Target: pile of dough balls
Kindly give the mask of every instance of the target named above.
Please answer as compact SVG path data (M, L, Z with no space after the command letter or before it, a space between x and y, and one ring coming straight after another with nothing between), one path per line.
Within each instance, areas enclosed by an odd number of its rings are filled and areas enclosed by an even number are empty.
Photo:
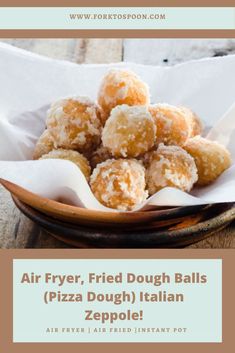
M231 159L229 151L223 146L216 142L208 140L201 136L203 132L203 125L199 117L187 107L160 103L150 104L149 88L134 72L117 69L108 72L102 80L98 94L97 103L83 96L65 98L53 103L48 111L45 130L37 142L34 153L34 159L66 159L76 164L87 180L96 198L107 207L124 211L131 210L142 203L151 195L166 187L174 187L189 193L195 185L203 186L212 183L231 165Z

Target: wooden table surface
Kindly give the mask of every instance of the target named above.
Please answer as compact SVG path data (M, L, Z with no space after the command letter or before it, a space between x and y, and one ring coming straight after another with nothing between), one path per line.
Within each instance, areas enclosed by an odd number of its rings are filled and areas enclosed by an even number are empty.
M156 65L173 65L184 61L206 57L212 57L224 55L235 54L235 39L199 39L195 40L187 39L124 39L42 39L0 39L2 41L36 53L58 59L68 60L77 63L105 63L125 61L133 61L138 63ZM0 248L68 248L65 244L49 236L36 225L19 212L14 205L9 194L4 189L0 187ZM235 248L235 221L230 226L205 240L191 246L189 248Z

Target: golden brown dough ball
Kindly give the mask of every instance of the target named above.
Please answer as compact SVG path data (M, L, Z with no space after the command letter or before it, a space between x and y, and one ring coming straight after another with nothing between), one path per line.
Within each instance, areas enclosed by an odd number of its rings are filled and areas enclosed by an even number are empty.
M90 164L92 168L94 168L99 164L107 160L112 158L112 156L108 149L105 147L101 145L100 147L91 154L90 160Z
M53 150L47 154L42 156L40 159L61 159L68 160L72 162L77 165L88 181L89 181L91 170L88 160L80 153L76 151L72 150L56 149L58 150Z
M47 121L47 126L55 142L55 147L59 147L67 149L74 149L80 152L86 152L96 148L100 144L101 130L100 111L98 106L87 97L72 97L59 100L52 105L48 112Z
M183 112L185 115L186 119L188 122L190 129L190 137L195 137L193 136L201 135L203 131L203 124L200 118L192 111L189 108L181 106L180 108Z
M189 139L184 147L187 152L194 158L197 166L198 172L198 185L206 185L212 182L224 172L224 171L230 167L231 163L231 157L229 151L222 145L214 141L211 141L197 135L196 137Z
M111 115L106 123L102 133L102 138L103 146L107 148L114 157L137 157L152 148L155 142L156 130L152 117L145 106L134 106L123 105L115 107L112 111Z
M35 148L33 155L33 159L38 159L43 155L49 153L54 147L54 142L52 137L49 131L47 130L45 130L37 142Z
M149 110L152 116L156 126L156 144L163 143L166 145L174 145L183 146L189 137L190 137L191 131L190 125L185 117L185 112L181 109L177 107L167 104L157 104L149 106Z
M102 108L104 112L106 120L109 116L111 111L115 106L125 104L132 106L133 105L149 105L149 90L147 85L134 73L130 71L117 69L113 69L108 72L104 77L101 84L98 95L98 103Z
M165 187L174 187L182 190L188 192L192 189L194 183L196 183L198 178L196 165L194 160L185 150L178 146L167 146L160 144L157 151L153 151L150 159L149 166L146 173L146 177L148 190L151 195L155 193Z
M90 180L91 188L95 196L101 203L110 208L122 210L130 210L145 201L148 195L147 191L145 189L146 186L145 181L145 170L141 163L132 159L117 159L119 160L110 159L96 166L92 174Z

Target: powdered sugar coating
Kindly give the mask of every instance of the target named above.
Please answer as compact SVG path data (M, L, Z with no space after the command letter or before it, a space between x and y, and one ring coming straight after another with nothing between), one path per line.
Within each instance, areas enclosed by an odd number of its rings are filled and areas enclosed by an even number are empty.
M48 130L45 130L37 142L33 155L33 159L38 159L43 155L49 153L54 147L54 141L52 136Z
M78 97L73 97L61 99L51 105L51 107L48 111L47 117L47 121L46 121L48 129L53 137L56 148L61 147L67 149L74 149L81 152L88 151L97 147L100 142L101 132L100 110L98 106L88 98L80 96Z
M156 128L150 113L145 106L134 106L122 105L116 107L113 109L109 118L106 123L102 133L102 138L103 146L107 148L114 157L136 157L146 152L154 146L156 133Z
M185 111L178 107L172 105L166 104L155 104L149 106L149 110L152 116L156 126L156 144L163 143L166 145L174 145L183 146L187 140L190 136L192 129L185 116Z
M149 162L149 166L146 173L147 186L150 194L151 195L155 193L165 187L175 187L184 191L189 192L197 181L198 178L196 165L194 160L185 150L178 146L165 146L164 144L160 144L157 150L152 152Z
M92 174L90 180L91 189L98 200L103 204L108 207L121 210L130 210L147 199L148 193L145 189L146 185L145 180L145 169L141 163L133 159L110 159L97 165Z
M231 163L231 157L229 151L222 145L217 142L208 140L200 136L196 136L188 140L184 148L195 160L197 166L198 172L198 185L206 185L212 182L221 175L224 171L230 167Z
M187 107L184 106L180 106L179 109L181 109L189 126L190 131L189 136L189 137L193 137L199 135L201 135L203 131L203 124L201 120L192 110Z
M88 160L80 153L76 151L72 150L57 149L56 151L55 149L53 150L47 154L42 156L40 159L61 159L68 160L76 164L82 172L88 181L89 181L91 170Z
M124 104L133 105L149 105L149 89L147 85L133 72L128 70L112 69L105 75L103 79L99 90L98 97L98 103L102 108L105 114L105 118L107 119L111 111L115 106Z

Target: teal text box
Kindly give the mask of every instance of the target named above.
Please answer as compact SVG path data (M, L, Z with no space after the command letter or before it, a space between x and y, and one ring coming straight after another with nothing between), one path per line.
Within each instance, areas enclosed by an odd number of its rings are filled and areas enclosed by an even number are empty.
M36 259L16 259L13 264L13 327L13 342L20 342L222 342L222 259L169 259L165 260L155 259L147 260L143 259L133 260L116 259L110 260L58 259L54 260ZM141 320L123 319L111 323L106 320L103 324L100 320L85 320L86 310L95 313L126 313L129 309L130 313L142 311L143 315ZM129 293L131 298L135 297L134 303L127 301L119 303L99 301L87 301L87 292L91 292L102 295ZM173 294L183 294L183 301L161 301L156 302L140 301L140 293L159 294L160 291ZM70 302L58 301L58 297L47 304L44 302L46 292L65 294L78 294L83 296L83 302ZM47 275L48 283L44 283L46 274L59 275L81 276L81 282L76 283L68 282L59 286L59 282L51 283L50 275ZM109 276L122 276L122 282L106 283L89 282L91 273L99 275L105 274L105 279ZM27 283L25 274L33 274L42 276L38 283ZM186 283L175 283L176 272L188 277ZM199 276L206 276L206 283L197 283ZM135 282L128 282L126 278L133 279L135 274ZM170 282L165 280L163 274L169 276ZM189 284L188 279L195 282ZM144 282L140 281L144 278Z
M230 30L235 29L235 7L138 7L133 7L129 8L125 7L60 7L0 7L0 29L5 30L13 29L26 30L76 30L139 30L167 30L171 29L185 30L189 29L194 30Z

